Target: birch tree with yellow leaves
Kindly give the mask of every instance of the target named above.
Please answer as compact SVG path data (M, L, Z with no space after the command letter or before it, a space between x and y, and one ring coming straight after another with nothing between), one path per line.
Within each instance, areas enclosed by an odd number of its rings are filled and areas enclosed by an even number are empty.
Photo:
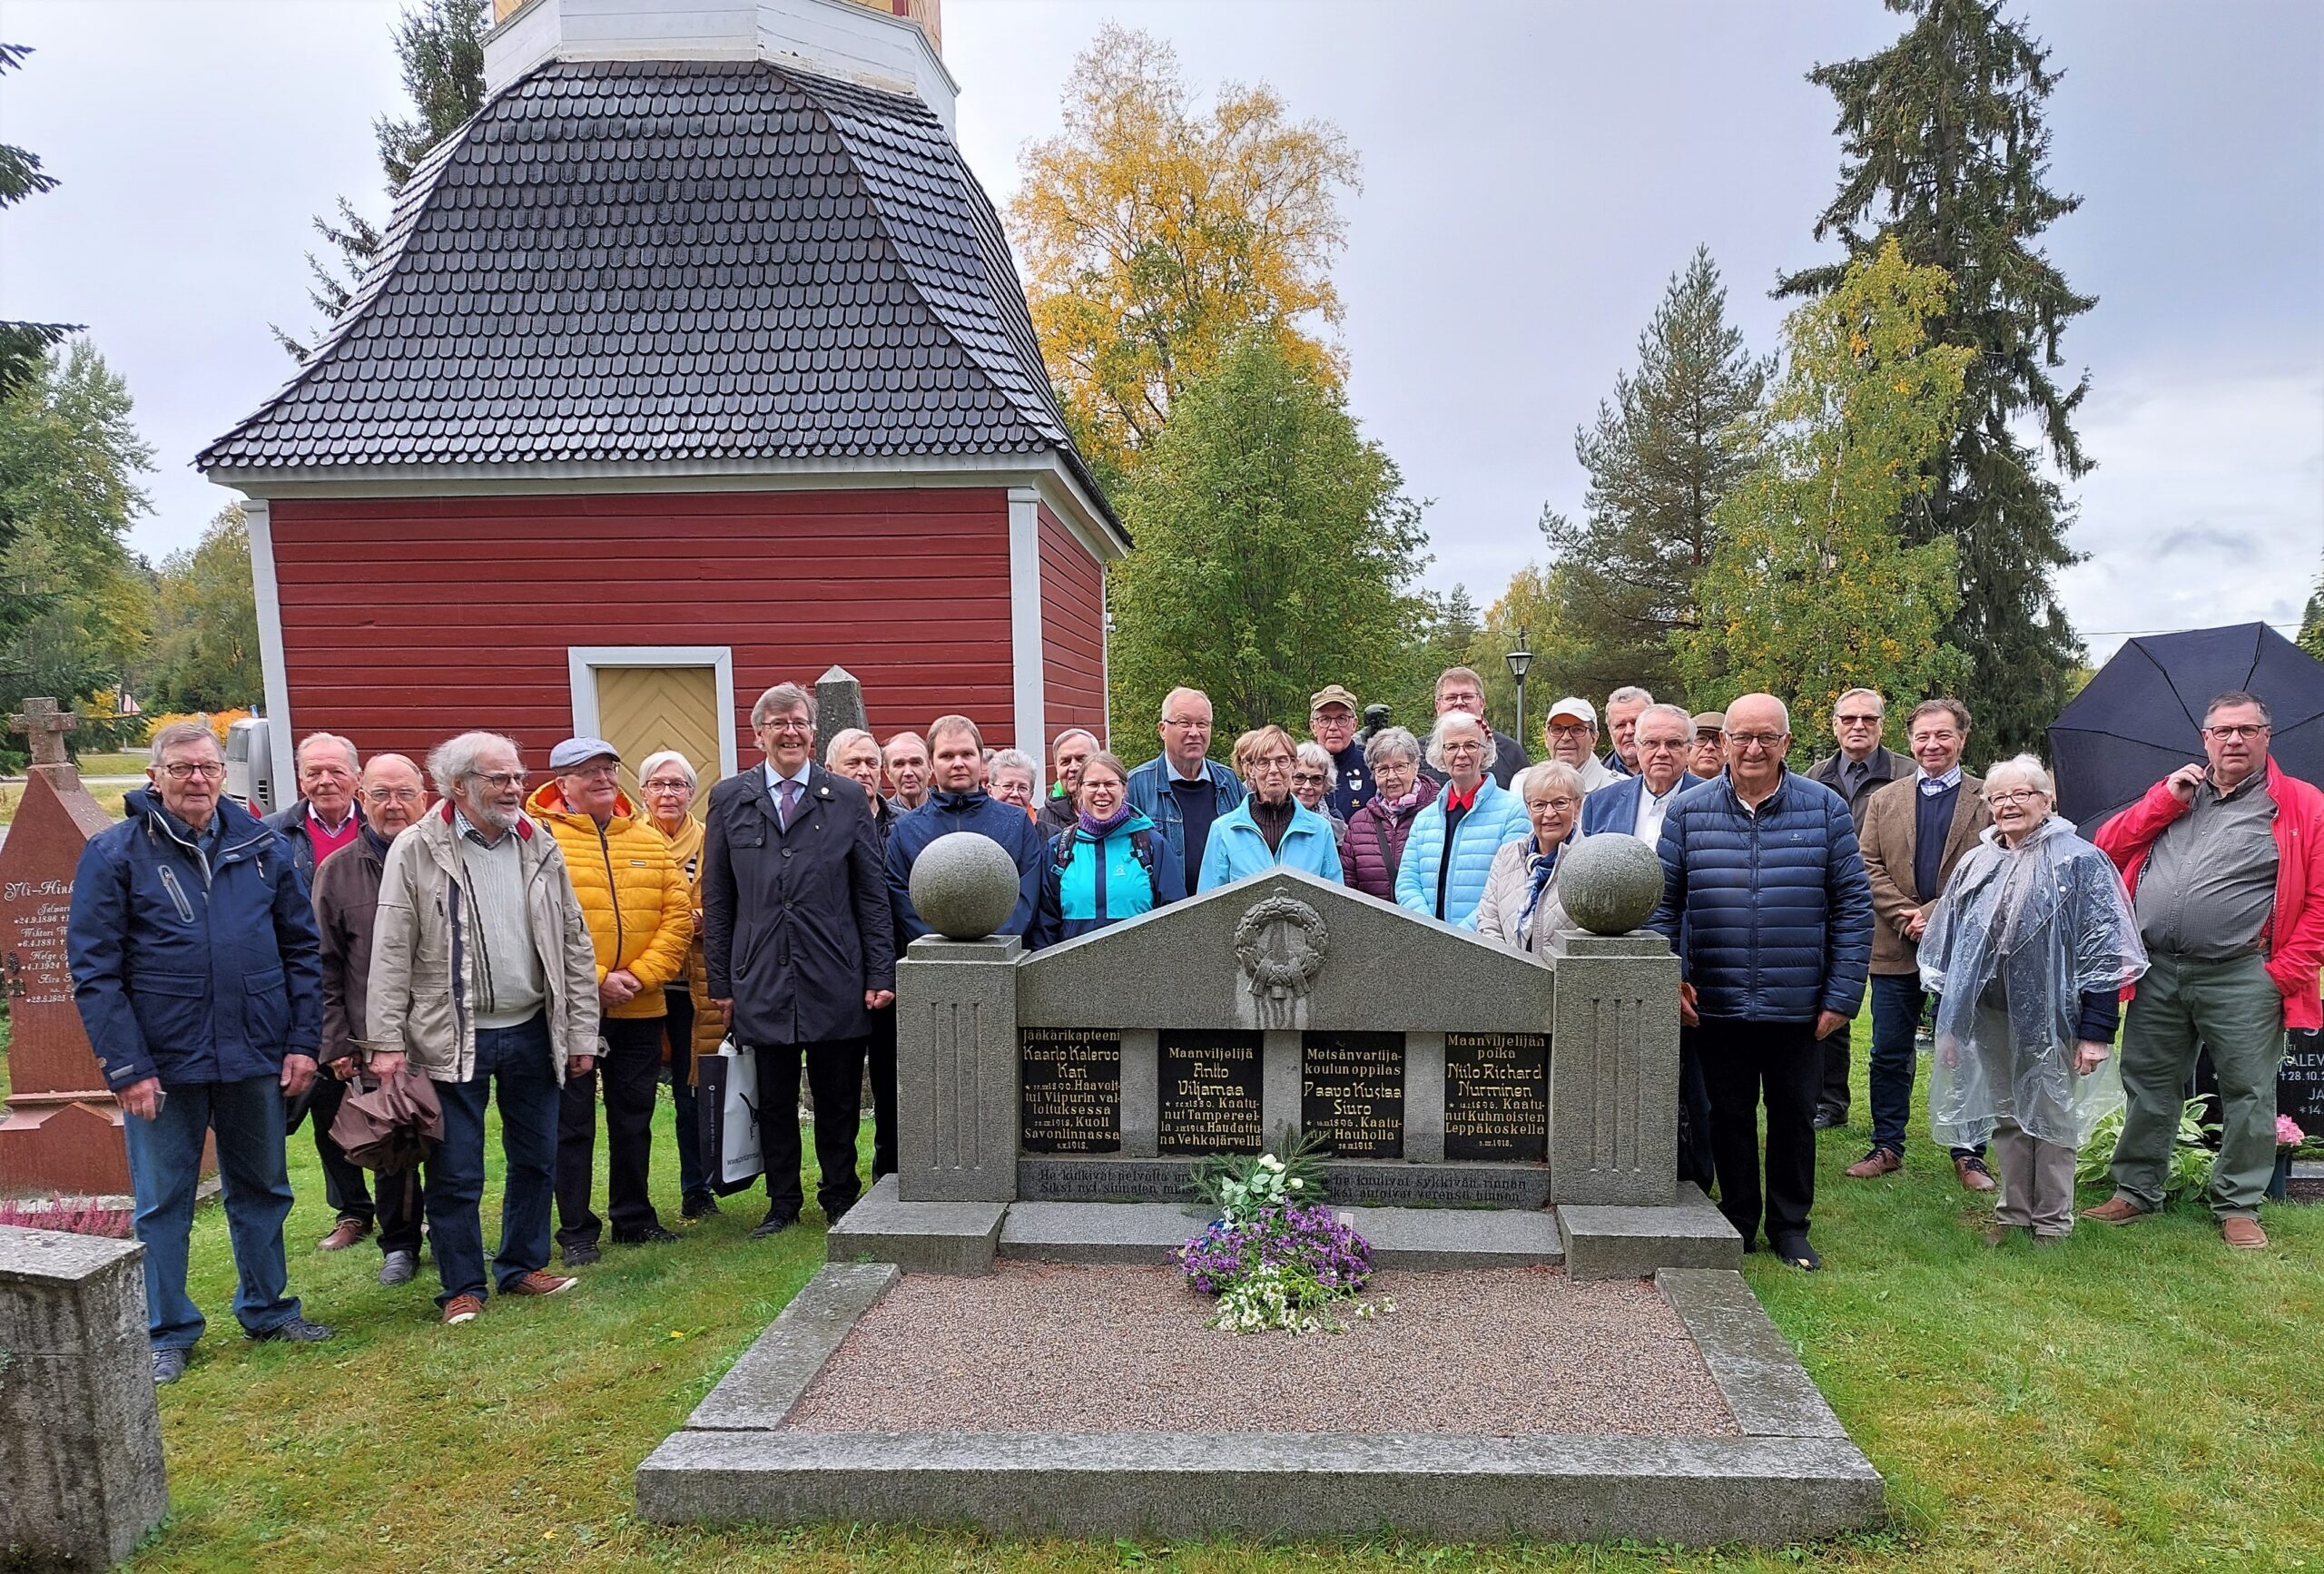
M1943 638L1960 599L1955 546L1950 536L1906 546L1907 510L1925 505L1935 457L1952 434L1973 349L1932 342L1927 325L1945 311L1950 283L1942 269L1908 266L1893 239L1846 270L1839 285L1787 319L1784 369L1767 407L1768 439L1761 463L1729 493L1718 510L1722 542L1698 581L1702 625L1677 637L1680 665L1697 701L1765 690L1790 700L1797 716L1822 716L1848 687L1873 687L1901 706L1959 683L1967 673L1966 656Z
M1022 184L1009 211L1048 371L1063 399L1080 449L1108 483L1122 479L1156 437L1187 381L1212 370L1247 331L1267 332L1292 365L1326 387L1337 387L1344 369L1332 337L1342 310L1328 269L1346 239L1339 197L1357 188L1358 161L1338 129L1318 120L1295 121L1271 88L1226 84L1208 110L1196 107L1170 45L1147 34L1108 23L1078 59L1065 88L1063 130L1027 147L1020 159Z

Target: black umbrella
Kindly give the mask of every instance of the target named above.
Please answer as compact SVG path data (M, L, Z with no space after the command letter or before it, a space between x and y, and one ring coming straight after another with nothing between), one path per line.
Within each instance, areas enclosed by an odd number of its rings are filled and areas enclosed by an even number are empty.
M2048 742L2058 789L2057 810L2088 833L2180 766L2205 758L2199 727L2208 702L2218 694L2243 689L2266 702L2272 716L2271 758L2288 773L2324 785L2324 665L2265 624L2249 624L2131 639L2105 664L2048 729Z

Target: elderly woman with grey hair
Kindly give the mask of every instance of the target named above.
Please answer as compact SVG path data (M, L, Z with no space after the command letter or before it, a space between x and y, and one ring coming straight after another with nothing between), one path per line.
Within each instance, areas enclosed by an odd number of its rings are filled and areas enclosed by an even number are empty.
M2111 1058L2122 988L2144 973L2148 961L2134 913L2112 862L2054 811L2053 780L2037 758L2024 753L1990 767L1983 789L1994 819L1977 845L1962 857L1932 909L1917 956L1924 987L1936 996L1935 1049L1927 1096L1935 1139L1956 1148L1991 1141L2002 1183L1988 1244L1999 1244L2014 1228L2029 1232L2037 1246L2063 1238L2073 1230L2075 1154L2100 1116L2122 1101L2120 1076Z
M992 798L1025 809L1029 818L1038 818L1039 810L1037 802L1039 768L1035 761L1024 752L1012 747L994 751L987 765L988 792Z
M1344 848L1349 826L1328 804L1328 796L1337 789L1338 770L1329 753L1315 742L1306 741L1297 743L1293 771L1292 795L1304 806L1324 817L1330 822L1337 848Z
M1584 794L1580 771L1561 761L1549 761L1532 766L1519 775L1514 787L1524 804L1531 834L1502 845L1495 856L1473 918L1479 935L1535 956L1546 953L1551 937L1569 924L1555 885L1561 854L1573 841Z
M1491 775L1498 748L1493 733L1481 719L1462 710L1439 714L1426 748L1426 760L1447 777L1438 797L1417 814L1399 869L1395 886L1397 901L1405 909L1461 927L1470 927L1493 860L1503 843L1522 838L1528 826L1521 802Z
M1421 772L1422 743L1407 728L1384 725L1364 743L1364 760L1373 775L1375 792L1352 814L1339 843L1344 880L1350 887L1387 901L1395 901L1395 876L1413 822L1422 809L1435 799L1442 784Z

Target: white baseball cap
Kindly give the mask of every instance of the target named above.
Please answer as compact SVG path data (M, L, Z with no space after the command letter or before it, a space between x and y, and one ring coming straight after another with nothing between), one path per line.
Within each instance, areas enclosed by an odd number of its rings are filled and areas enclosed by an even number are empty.
M1590 702L1580 697L1569 696L1558 701L1550 710L1547 720L1552 722L1564 718L1578 719L1595 729L1598 723L1598 713Z

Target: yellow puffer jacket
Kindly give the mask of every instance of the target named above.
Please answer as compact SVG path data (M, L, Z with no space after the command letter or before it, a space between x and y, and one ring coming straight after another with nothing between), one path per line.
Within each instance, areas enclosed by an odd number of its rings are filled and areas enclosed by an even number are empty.
M706 987L706 963L702 939L697 932L690 949L685 977L694 1010L691 1037L694 1056L697 1058L716 1052L725 1035L719 1011L711 1004ZM698 920L702 909L700 884L705 833L704 825L690 816L683 821L676 835L666 839L669 851L687 882L694 913ZM659 834L660 828L649 819L644 822Z
M527 811L551 831L560 847L592 937L600 983L609 970L627 969L642 986L631 1000L606 1008L604 1015L615 1019L659 1018L666 1014L664 987L684 978L692 935L693 905L685 879L670 855L669 843L641 817L625 794L617 799L614 816L602 831L592 817L568 809L554 779L531 795Z

